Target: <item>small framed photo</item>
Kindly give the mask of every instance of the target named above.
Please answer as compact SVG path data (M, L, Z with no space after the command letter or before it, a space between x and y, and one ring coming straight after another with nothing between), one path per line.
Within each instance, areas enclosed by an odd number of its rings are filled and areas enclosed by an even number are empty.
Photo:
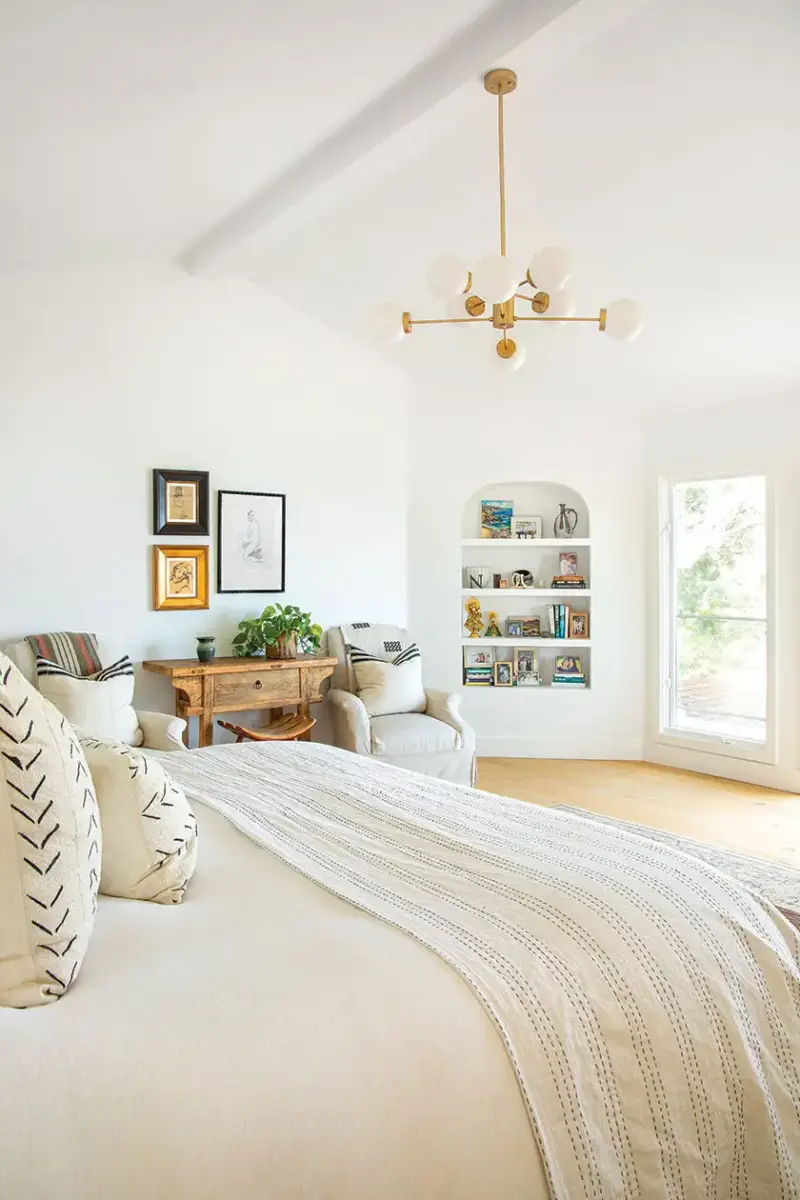
M540 516L522 516L518 517L512 517L511 526L511 536L515 538L526 539L541 538L543 535L543 518Z
M569 631L568 636L572 639L585 639L589 637L590 619L588 612L579 612L571 611L569 615Z
M471 647L464 647L464 664L466 668L493 666L495 661L495 651L493 646L479 647Z
M578 576L578 567L577 554L574 552L561 552L560 557L560 577Z
M494 664L494 686L513 686L513 670L511 661L499 661Z
M197 471L153 469L153 533L157 536L207 536L209 532L209 471Z
M185 610L209 608L209 546L197 546L154 545L153 550L153 605L155 610Z
M229 491L219 490L218 497L217 591L221 593L245 592L250 593L284 592L285 582L286 496L282 494Z
M524 649L514 648L514 672L518 686L538 686L540 681L536 653L534 649Z
M521 618L512 618L514 617L506 619L506 637L522 637L524 620Z
M464 587L477 590L492 587L492 573L490 568L486 566L466 566L464 569Z
M511 529L513 510L513 502L502 500L481 500L481 538L511 538Z
M537 637L541 636L540 629L540 617L526 618L522 620L522 637Z
M555 675L563 677L583 677L582 661L580 657L564 656L557 656L555 662Z

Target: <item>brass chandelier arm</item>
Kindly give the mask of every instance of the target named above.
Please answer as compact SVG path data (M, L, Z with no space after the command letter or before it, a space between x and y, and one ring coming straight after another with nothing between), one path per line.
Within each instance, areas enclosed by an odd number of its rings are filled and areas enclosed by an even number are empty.
M493 319L490 317L467 317L463 318L422 319L410 319L408 323L410 326L461 323L474 323L489 322Z
M563 323L572 322L595 323L602 327L604 323L604 318L601 312L600 316L592 317L558 316L535 315L533 316L517 316L516 321L551 322L558 322Z

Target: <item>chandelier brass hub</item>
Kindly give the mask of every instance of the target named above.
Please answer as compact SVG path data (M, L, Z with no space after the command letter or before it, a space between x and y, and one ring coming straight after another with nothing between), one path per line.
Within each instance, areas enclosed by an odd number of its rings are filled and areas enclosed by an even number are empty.
M514 301L513 297L506 302L492 305L492 322L494 327L498 329L512 329L515 323Z
M517 76L514 71L506 68L499 68L489 71L484 77L484 86L486 91L496 96L508 94L514 91L517 85Z

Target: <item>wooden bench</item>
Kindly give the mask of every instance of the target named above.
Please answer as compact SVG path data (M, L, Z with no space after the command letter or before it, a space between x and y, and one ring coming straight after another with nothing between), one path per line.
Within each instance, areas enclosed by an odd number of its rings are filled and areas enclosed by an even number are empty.
M296 740L304 734L308 733L316 723L315 718L298 714L288 714L277 719L269 725L257 730L253 730L221 720L217 722L219 726L235 735L237 744L246 739L256 741L283 741Z

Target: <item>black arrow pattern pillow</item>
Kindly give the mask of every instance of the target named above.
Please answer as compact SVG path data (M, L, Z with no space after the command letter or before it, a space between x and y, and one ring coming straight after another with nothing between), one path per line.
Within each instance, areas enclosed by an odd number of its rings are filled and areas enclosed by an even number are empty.
M101 858L101 832L94 788L84 755L67 719L31 685L5 655L0 652L0 1005L21 1008L49 1003L60 998L75 981L86 951L96 910Z
M183 790L174 784L167 771L158 759L119 742L81 737L81 742L96 789L103 835L103 856L100 889L103 894L167 904L180 903L195 867L197 851L197 829L196 820Z

